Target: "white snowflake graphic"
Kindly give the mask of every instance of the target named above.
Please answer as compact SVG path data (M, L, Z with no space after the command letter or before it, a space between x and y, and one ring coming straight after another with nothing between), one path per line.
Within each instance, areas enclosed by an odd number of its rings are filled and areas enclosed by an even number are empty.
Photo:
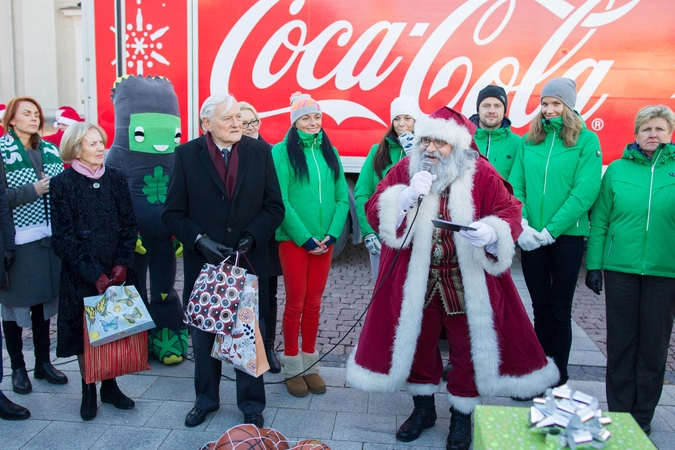
M143 75L145 67L152 68L154 64L153 60L164 65L170 65L170 61L158 52L163 48L163 43L157 41L169 30L170 26L165 26L153 32L153 25L149 23L145 24L141 6L142 0L135 0L139 6L136 12L135 23L130 22L126 23L125 42L127 67L130 69L136 68L136 75ZM116 34L115 27L110 27L111 31ZM117 60L113 60L110 64L115 65Z

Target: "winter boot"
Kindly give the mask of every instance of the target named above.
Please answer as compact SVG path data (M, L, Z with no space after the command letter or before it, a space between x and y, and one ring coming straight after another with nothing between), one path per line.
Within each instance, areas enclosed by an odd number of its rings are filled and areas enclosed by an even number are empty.
M413 396L414 405L414 409L411 415L401 426L396 434L397 439L404 442L409 442L415 440L420 436L424 429L430 428L434 426L437 417L435 407L434 395L427 395L425 396Z
M95 418L97 413L97 401L96 384L94 383L87 384L83 378L82 380L82 401L80 410L80 414L83 420L87 421L91 420Z
M303 376L299 375L303 370L303 362L302 355L300 354L293 356L282 354L280 359L282 367L282 373L285 379L285 384L290 395L297 397L303 397L308 395L308 387Z
M279 373L281 370L281 364L278 359L275 353L274 348L274 339L270 342L266 339L264 344L265 346L265 351L268 362L270 367L269 371L272 373Z
M304 370L307 370L303 378L308 387L308 391L314 394L322 394L326 392L326 385L323 379L320 377L319 372L320 364L316 364L319 358L319 353L315 351L314 353L308 353L302 352Z
M472 439L471 428L471 414L464 414L451 407L450 411L452 415L450 425L446 446L446 450L468 450L470 447Z
M135 402L120 391L115 378L110 378L112 379L103 380L101 384L100 394L102 403L108 403L113 404L117 409L129 410L135 408Z

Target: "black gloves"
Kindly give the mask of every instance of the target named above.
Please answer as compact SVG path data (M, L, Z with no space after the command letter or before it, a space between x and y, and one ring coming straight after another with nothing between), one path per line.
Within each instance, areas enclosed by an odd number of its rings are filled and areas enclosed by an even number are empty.
M601 270L589 270L586 275L585 282L586 286L590 289L596 294L599 295L602 290L602 284L603 282Z
M234 254L233 249L224 245L214 241L204 234L199 238L195 244L195 248L202 253L208 262L213 265L218 265L229 256L233 258Z
M255 239L249 234L245 234L240 240L239 242L237 251L241 253L245 254L249 253L251 249L254 245Z
M9 271L10 269L13 265L16 259L16 257L15 250L8 250L4 251L4 266L6 271Z

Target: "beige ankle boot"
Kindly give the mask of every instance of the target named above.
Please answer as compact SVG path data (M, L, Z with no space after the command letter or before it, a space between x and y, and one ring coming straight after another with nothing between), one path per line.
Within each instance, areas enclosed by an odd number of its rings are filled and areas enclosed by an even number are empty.
M323 379L319 375L320 364L316 364L304 374L304 380L308 388L308 391L314 394L322 394L326 392L326 385ZM309 353L304 353L303 351L302 356L304 368L306 370L319 360L319 352Z
M297 397L303 397L308 395L308 387L303 377L304 376L295 376L303 372L303 359L301 354L294 356L289 356L281 353L280 358L279 357L282 367L281 371L285 379L285 384L290 395Z

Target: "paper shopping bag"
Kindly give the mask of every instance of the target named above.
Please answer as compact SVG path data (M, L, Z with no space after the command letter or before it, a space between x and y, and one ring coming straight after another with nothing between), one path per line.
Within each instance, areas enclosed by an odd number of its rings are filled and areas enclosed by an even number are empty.
M83 336L84 344L84 378L86 384L151 369L148 363L148 353L147 330L139 333L95 347L90 344L87 336Z
M156 327L135 286L110 286L103 294L84 298L84 306L86 319L86 326L90 344L95 347Z
M269 364L267 360L262 336L258 324L258 311L259 289L257 276L247 274L243 290L234 329L230 334L217 334L212 351L212 357L222 360L233 365L237 369L256 377L269 370Z

